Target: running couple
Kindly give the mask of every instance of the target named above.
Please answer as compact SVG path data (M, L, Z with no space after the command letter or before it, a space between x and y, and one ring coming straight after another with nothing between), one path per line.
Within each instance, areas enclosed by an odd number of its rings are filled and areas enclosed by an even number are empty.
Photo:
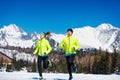
M72 29L68 29L67 31L67 35L62 41L60 44L60 48L65 49L65 53L67 65L69 75L69 79L67 80L72 80L73 78L72 74L72 70L75 72L77 72L77 68L75 62L76 51L80 48L80 45L77 39L72 36L73 35L73 31ZM47 69L48 66L51 65L50 61L48 60L48 56L52 49L48 40L45 38L46 34L42 33L40 35L40 40L37 42L35 51L33 51L35 52L33 53L38 55L37 65L38 63L38 70L40 78L41 79L43 79L42 74L42 68L41 64L42 66L42 60L43 62L43 68L46 69ZM47 35L49 38L50 33L48 31Z

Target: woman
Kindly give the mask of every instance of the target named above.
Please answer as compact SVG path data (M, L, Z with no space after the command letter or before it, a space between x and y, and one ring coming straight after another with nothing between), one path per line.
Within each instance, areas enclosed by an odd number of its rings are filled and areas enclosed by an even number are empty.
M38 69L39 75L40 77L38 78L43 79L42 74L42 60L43 62L43 68L46 69L47 69L48 66L50 62L48 60L48 56L52 49L48 41L48 40L45 39L45 35L46 34L42 33L40 35L40 40L37 42L35 52L34 50L34 54L37 54L38 56L37 65L38 63Z

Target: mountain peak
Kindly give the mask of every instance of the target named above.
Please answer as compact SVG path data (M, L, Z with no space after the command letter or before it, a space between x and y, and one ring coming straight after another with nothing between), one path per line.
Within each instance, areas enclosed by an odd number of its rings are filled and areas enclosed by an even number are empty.
M23 29L19 27L14 24L9 24L11 25L5 26L2 28L0 30L6 33L14 34L17 33L21 33L26 34L26 33Z
M102 24L101 24L96 28L99 30L107 30L114 29L118 29L110 24L104 23Z
M24 32L21 28L14 24L11 24L7 26L4 26L4 28L10 30L20 32Z
M94 30L94 28L90 26L85 26L81 28L76 28L72 29L75 31L73 32L85 31L85 32L88 31Z
M15 24L12 24L8 25L8 27L13 28L19 29L17 28L19 27Z
M78 40L80 43L82 48L94 48L99 49L100 45L105 51L105 49L112 50L112 46L114 46L119 49L120 49L119 47L120 43L120 36L119 38L120 34L119 31L120 29L115 27L110 24L107 24L105 23L100 25L96 28L94 28L90 26L86 26L79 28L73 28L74 31L73 36L75 36ZM10 24L9 26L4 26L4 27L0 29L0 44L4 45L6 44L12 46L29 47L34 46L36 41L38 40L38 35L39 34L35 33L28 34L25 32L20 28L14 24ZM63 34L58 34L52 33L51 39L52 39L57 42L52 42L51 40L51 43L55 44L55 46L59 47L58 43L62 41L62 39L66 36Z

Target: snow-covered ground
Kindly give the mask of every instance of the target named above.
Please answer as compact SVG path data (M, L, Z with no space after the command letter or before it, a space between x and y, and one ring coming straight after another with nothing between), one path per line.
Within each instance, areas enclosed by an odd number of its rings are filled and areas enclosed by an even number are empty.
M0 72L0 80L35 80L35 78L37 78L39 76L38 73L34 73L20 72ZM120 75L110 74L112 75L100 75L86 74L73 74L73 80L120 80ZM60 73L43 73L43 77L47 80L52 80L63 79L68 80L68 76L70 76L68 74Z

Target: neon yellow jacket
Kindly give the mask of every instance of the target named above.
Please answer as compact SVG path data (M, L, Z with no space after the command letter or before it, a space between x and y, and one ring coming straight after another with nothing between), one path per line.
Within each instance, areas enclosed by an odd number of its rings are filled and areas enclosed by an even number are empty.
M44 56L44 54L45 52L47 56L51 51L52 49L48 41L48 39L47 41L44 37L43 39L39 40L36 45L36 48L33 54L38 54L38 56Z
M77 51L80 47L80 45L77 39L72 36L67 36L67 38L66 36L60 44L60 48L66 49L65 50L66 54L76 54L76 49Z

